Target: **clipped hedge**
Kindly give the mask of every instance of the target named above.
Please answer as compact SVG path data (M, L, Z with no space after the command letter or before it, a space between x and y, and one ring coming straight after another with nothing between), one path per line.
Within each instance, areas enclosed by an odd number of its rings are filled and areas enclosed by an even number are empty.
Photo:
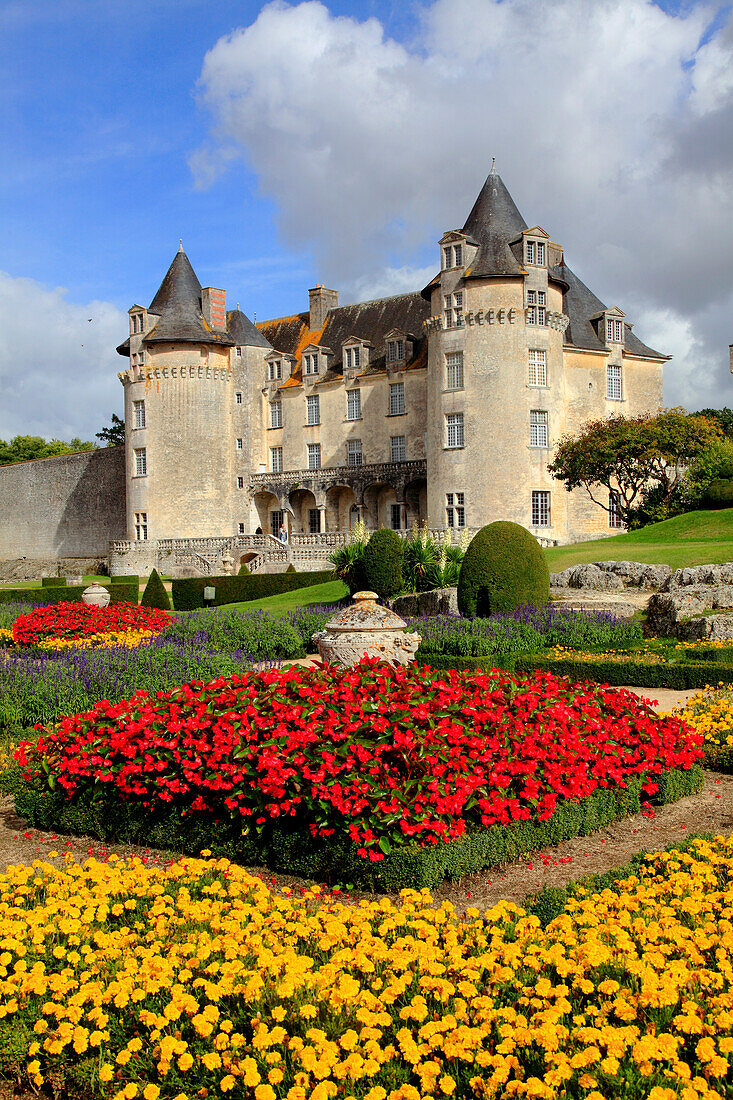
M536 538L524 526L508 521L497 521L481 528L473 538L467 549L459 572L457 596L459 612L466 618L484 618L498 612L509 612L519 607L544 607L549 601L549 569L542 550Z
M41 577L41 587L44 588L50 587L65 586L67 583L66 577L60 576Z
M212 605L217 606L260 599L306 587L326 583L334 578L331 570L311 572L199 577L174 579L172 583L172 597L174 610L191 610L204 607L203 589L207 587L215 587L216 595Z
M639 661L596 661L564 659L552 660L536 654L517 656L515 667L517 671L546 670L558 676L567 676L575 680L590 680L615 686L622 685L649 688L668 688L681 690L704 687L721 681L733 683L733 665L702 661L674 664L650 664Z
M121 583L136 584L139 586L140 582L140 575L132 574L130 575L122 575L111 577L109 578L109 582L113 584Z
M517 859L528 853L579 836L588 835L640 810L645 776L636 776L623 788L600 788L579 802L562 802L547 821L534 820L469 832L460 838L438 845L398 847L377 864L360 859L352 843L326 837L312 838L307 830L291 819L281 824L268 824L260 834L243 834L241 818L218 821L201 812L182 815L179 809L150 811L134 801L125 802L122 813L119 801L104 790L92 798L68 800L57 790L41 789L22 780L15 764L3 780L4 791L14 794L16 812L36 828L96 837L102 840L166 848L188 854L197 854L204 848L240 863L263 864L276 871L311 878L319 878L392 893L405 888L431 888L448 878L456 878ZM704 782L703 769L695 765L688 771L672 770L653 776L659 788L651 801L660 806L698 792Z
M22 588L0 588L0 603L6 603L17 602L50 604L64 602L81 602L82 595L88 586L84 585L75 586L62 585L34 589ZM138 604L138 584L108 583L102 586L110 592L110 603L126 602Z
M373 533L364 550L362 563L368 589L373 590L383 600L395 595L401 591L403 586L402 567L404 552L404 544L402 538L393 529L383 528Z
M453 669L460 670L489 671L493 668L511 672L515 671L516 658L513 654L497 654L479 657L471 656L454 656L443 653L432 653L419 651L416 657L417 663L427 665L436 670L444 670Z

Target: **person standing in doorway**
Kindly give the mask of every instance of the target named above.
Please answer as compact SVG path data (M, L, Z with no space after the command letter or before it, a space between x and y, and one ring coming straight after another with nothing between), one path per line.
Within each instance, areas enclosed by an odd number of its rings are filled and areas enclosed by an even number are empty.
M283 520L280 528L279 535L280 540L282 544L287 544L288 539L287 531Z

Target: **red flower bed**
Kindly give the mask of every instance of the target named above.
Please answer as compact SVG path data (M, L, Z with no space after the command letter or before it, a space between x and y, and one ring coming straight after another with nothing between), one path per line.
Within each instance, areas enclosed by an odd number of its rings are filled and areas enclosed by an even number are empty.
M105 608L89 606L83 603L62 602L51 606L40 607L18 617L13 624L12 632L15 643L21 645L31 645L46 637L74 638L97 634L142 630L161 631L169 621L166 614L160 610L123 602L112 604Z
M702 758L702 739L677 718L660 718L628 691L575 683L542 671L523 677L502 673L437 672L418 666L396 669L367 660L351 671L326 666L251 673L206 684L195 682L151 698L145 691L114 705L103 700L89 712L62 719L32 746L25 742L15 756L33 778L48 775L72 797L107 784L122 798L132 798L154 808L173 802L188 809L246 815L258 825L282 815L297 816L316 835L349 834L364 855L377 860L395 844L432 843L460 836L468 827L550 817L560 799L578 801L600 787L621 786L633 775L647 776L646 792L657 790L652 776L667 768L688 768Z

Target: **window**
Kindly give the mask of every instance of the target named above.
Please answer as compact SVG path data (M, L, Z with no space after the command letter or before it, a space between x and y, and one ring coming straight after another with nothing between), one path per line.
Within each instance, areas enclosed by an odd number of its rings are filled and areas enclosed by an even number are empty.
M550 497L551 495L549 491L533 491L531 499L531 525L537 527L550 527Z
M463 359L463 352L446 353L446 389L451 390L460 390L464 388Z
M609 494L609 527L617 529L625 527L621 512L621 501L619 491L612 490Z
M237 488L239 489L243 489L244 487L244 477L242 476L238 476L237 479Z
M450 528L462 528L466 526L465 503L465 494L462 492L452 492L446 494L446 514L447 526Z
M244 522L239 522L238 525L238 534L240 535L244 535L245 533L245 526Z
M140 366L143 366L145 362L145 352L141 349L138 355L138 362Z
M396 502L391 505L391 528L394 530L402 530L402 506Z
M270 464L271 472L278 473L282 472L283 468L283 450L282 446L270 448Z
M454 267L461 267L463 264L463 247L460 243L454 246L444 246L443 250L444 264L444 269L448 269Z
M403 434L395 437L391 437L390 444L390 450L391 462L395 463L406 461L406 438Z
M235 350L236 356L241 358L242 354L242 348L241 346L237 346Z
M309 511L309 533L314 534L320 533L321 529L320 512L318 508L311 508Z
M388 342L387 353L387 358L388 362L400 361L404 359L404 341L400 339L396 340L391 340Z
M241 392L237 392L235 396L236 404L242 404L243 402L243 395Z
M536 447L547 448L549 444L548 413L542 410L532 410L530 413L530 447Z
M275 509L270 514L270 520L271 532L275 537L279 538L280 534L280 530L284 523L284 512L280 509Z
M140 512L142 513L135 513L135 536L137 541L143 541L147 540L148 536L147 513Z
M320 422L320 418L319 395L312 395L307 397L307 425L318 425Z
M147 470L146 449L144 448L134 450L135 470L135 476L147 476Z
M308 469L321 469L321 447L320 443L309 443L307 447L308 465Z
M360 389L356 389L347 392L347 419L350 421L361 419L361 393Z
M545 262L545 246L544 242L536 242L531 240L526 242L526 263L528 264L544 266Z
M280 380L282 377L282 360L273 360L268 363L268 380L272 381L275 380Z
M547 387L547 376L546 353L545 349L529 349L529 358L528 381L529 386Z
M345 349L344 356L346 369L354 368L355 369L359 368L360 362L360 347L354 347Z
M544 265L545 261L545 244L542 242L537 242L537 265Z
M134 420L134 429L141 429L146 427L145 404L144 400L136 400L133 402Z
M389 415L401 415L405 413L405 391L403 382L399 382L390 384L389 397Z
M620 365L614 364L608 364L607 369L607 398L614 400L622 400L623 396L622 391L622 369Z
M535 264L535 241L526 241L526 262L529 264Z
M242 451L243 449L243 439L241 438L237 438L236 441L236 450L238 451Z
M452 413L446 415L446 447L451 449L464 447L464 413Z
M546 291L527 290L527 311L526 315L527 323L532 324L546 325Z
M280 428L283 426L282 403L281 401L273 401L270 405L270 428Z
M623 343L623 322L620 320L606 318L606 343L614 342L619 343Z
M303 355L304 373L306 375L314 375L318 374L318 354L314 353L314 354Z
M363 461L362 448L362 443L361 439L351 439L347 441L347 465L352 467L355 466L361 466Z
M452 295L444 295L444 309L445 327L449 328L462 323L463 300L463 292L458 292Z

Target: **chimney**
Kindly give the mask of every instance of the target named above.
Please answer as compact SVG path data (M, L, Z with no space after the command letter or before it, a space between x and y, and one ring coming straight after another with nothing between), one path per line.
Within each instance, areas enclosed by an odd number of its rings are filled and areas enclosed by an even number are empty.
M729 355L730 371L733 375L733 343L729 347Z
M338 306L338 292L324 287L320 284L309 290L309 302L310 306L309 325L309 330L320 330L324 325L328 312Z
M207 287L202 289L202 311L204 319L211 329L221 331L226 330L226 292L221 289Z

